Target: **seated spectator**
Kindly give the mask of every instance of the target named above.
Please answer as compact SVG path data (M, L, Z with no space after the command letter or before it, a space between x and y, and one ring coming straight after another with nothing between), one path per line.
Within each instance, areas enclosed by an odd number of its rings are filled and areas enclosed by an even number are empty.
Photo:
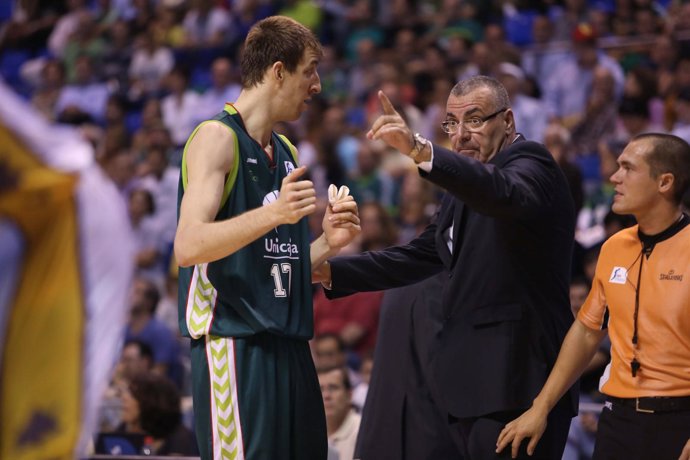
M554 40L555 27L547 14L540 14L534 17L532 24L532 46L524 50L521 56L521 66L527 75L532 77L541 84L547 81L553 71L560 66L561 62L569 57L566 46L561 42Z
M364 203L360 202L360 207L359 211L362 231L358 239L360 242L360 251L366 251L379 250L394 245L398 238L398 230L393 219L383 206L383 205L375 201L370 201Z
M186 41L185 46L194 48L215 47L225 45L231 43L235 38L235 32L231 29L232 17L228 11L217 5L214 6L214 2L210 0L192 0L190 8L184 18L183 25Z
M133 49L129 26L126 21L119 19L112 24L108 31L108 45L102 57L102 77L116 88L117 93L126 94L129 84L129 77L128 73L133 53Z
M179 345L172 331L163 323L154 316L160 297L159 290L153 282L142 277L136 277L133 283L131 294L130 314L125 334L125 340L128 341L137 339L149 345L153 351L154 357L154 371L169 377L179 385L181 384L182 371L179 356Z
M675 135L683 139L687 142L690 142L690 87L687 87L680 89L675 100L674 109L675 109L676 119L671 134Z
M137 340L132 340L125 343L121 352L119 361L116 366L109 386L106 390L99 407L99 431L106 432L114 431L122 423L122 407L121 394L135 375L152 371L153 365L153 353L150 347L144 342Z
M137 339L127 341L123 347L116 374L128 383L137 375L147 373L153 369L154 361L153 351L149 345L142 341Z
M155 206L153 196L149 190L138 188L130 191L129 202L129 215L134 235L136 250L136 270L139 275L155 281L159 286L163 285L165 275L167 255L170 247L164 238L164 233L159 221L155 219Z
M350 172L350 179L347 181L350 188L350 193L360 205L369 202L375 202L381 205L386 209L390 209L396 205L396 185L391 176L384 170L381 167L386 147L385 145L376 141L371 141L365 140L360 143L357 151L356 164L356 168Z
M81 56L89 56L91 59L98 78L102 77L101 70L102 58L107 49L106 43L101 36L94 17L89 11L81 11L78 16L78 22L76 30L71 36L64 49L61 56L62 61L65 67L68 82L74 82L76 75L76 61Z
M179 177L180 172L178 168L170 165L168 159L167 152L163 146L154 145L146 150L144 160L139 166L139 173L142 177L137 181L137 186L147 190L152 194L155 207L154 217L161 232L162 241L169 244L173 241L177 218L177 212L176 201Z
M98 160L99 164L104 172L116 186L120 192L125 203L129 198L129 193L135 173L134 157L129 148L120 148L113 150L105 150L99 155Z
M578 156L585 156L595 154L598 146L601 141L612 136L616 128L617 105L615 103L615 80L610 70L603 66L597 66L593 71L591 87L588 92L585 109L580 118L573 117L572 136L572 144L573 152Z
M312 350L316 370L347 366L348 358L344 344L338 335L329 333L316 336L310 343ZM348 373L350 380L351 386L356 387L361 381L361 377L351 367L347 367ZM359 357L355 356L356 360Z
M197 125L198 120L197 116L200 99L198 94L189 88L189 75L187 69L177 66L170 71L165 80L165 88L170 93L161 100L161 109L163 121L170 133L172 139L175 146L180 147L184 145L187 139ZM220 102L222 105L225 101Z
M548 121L548 114L545 106L540 100L524 94L523 86L525 77L523 70L518 66L509 62L502 62L497 67L497 76L499 80L505 86L511 101L511 106L515 119L515 125L519 127L522 134L529 140L542 143L544 140L544 136Z
M361 355L361 359L359 371L359 374L361 378L361 382L352 389L352 404L359 413L361 413L364 407L367 395L374 363L373 359L374 355L373 352L366 352Z
M139 100L151 96L158 96L161 92L161 81L172 69L175 63L173 54L171 50L161 44L155 36L153 30L148 30L136 38L135 47L129 67L128 72L130 83L130 90L128 95L131 100Z
M355 446L361 420L360 415L356 413L351 404L352 392L347 370L343 367L336 367L318 370L318 376L324 404L329 445L333 447L338 451L340 460L353 460Z
M623 71L619 63L599 49L597 42L597 36L591 25L583 23L578 25L572 33L573 52L552 72L550 77L543 83L544 99L552 115L568 128L572 128L582 117L586 110L588 93L592 84L594 69L600 66L607 68L611 73L614 79L614 96L617 101L623 92L624 76Z
M53 56L62 57L65 48L71 37L78 29L80 16L88 12L85 0L72 0L66 3L68 11L60 16L54 24L47 41L47 46ZM27 4L26 8L31 9ZM40 6L35 7L40 9ZM53 13L55 10L52 7Z
M141 454L146 455L171 456L195 456L199 454L194 434L182 424L181 399L175 384L166 378L154 373L144 373L134 376L122 395L123 412L122 417L123 421L117 431L145 434L146 438Z
M89 56L83 55L77 58L75 66L75 81L63 87L61 91L55 106L55 112L58 120L67 123L80 123L86 121L100 123L104 121L106 106L109 95L109 90L107 85L96 80L92 61Z
M648 101L642 98L625 96L621 101L618 110L618 126L615 135L616 140L621 143L625 143L634 137L639 134L653 132L661 132L664 130L659 126L654 124L651 117Z
M373 350L375 345L381 299L384 292L366 292L355 294L351 296L332 300L327 299L322 289L318 289L314 299L314 333L316 337L328 333L338 335L346 348L354 351L360 354L364 352Z
M56 117L56 105L65 82L65 73L63 64L58 59L52 59L44 62L40 72L40 76L37 82L37 86L31 98L31 103L47 120L54 121Z
M212 86L206 90L200 98L196 115L197 123L210 118L223 110L223 105L227 102L235 102L241 90L241 85L237 82L233 67L232 61L225 57L219 57L214 60L211 66L211 76Z

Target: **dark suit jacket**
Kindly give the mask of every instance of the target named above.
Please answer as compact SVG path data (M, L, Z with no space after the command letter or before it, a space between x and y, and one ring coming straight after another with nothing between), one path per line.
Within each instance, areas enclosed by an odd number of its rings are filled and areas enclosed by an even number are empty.
M382 301L372 374L359 432L355 457L364 460L457 460L459 456L458 448L451 437L447 413L441 410L433 398L429 377L429 347L436 332L442 327L441 314L441 291L447 276L443 272L433 277L412 285L386 291Z
M573 204L564 175L547 150L540 144L519 138L485 164L434 145L433 170L422 175L447 191L435 220L420 236L408 244L358 255L335 258L331 262L333 290L327 293L333 298L359 291L378 290L412 284L446 269L449 279L443 290L443 326L433 339L430 365L442 404L450 415L460 418L473 417L502 411L527 409L542 387L555 361L562 341L573 319L569 306L569 279L575 220ZM570 403L574 414L577 404L577 393L573 388L562 403ZM444 233L453 224L453 252L449 251Z

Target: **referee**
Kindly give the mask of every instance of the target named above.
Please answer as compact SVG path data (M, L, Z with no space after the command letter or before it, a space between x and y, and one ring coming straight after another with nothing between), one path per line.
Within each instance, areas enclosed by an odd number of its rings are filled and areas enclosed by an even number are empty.
M682 212L680 204L690 182L690 147L683 139L667 134L643 134L632 139L618 159L619 169L610 177L616 192L611 210L618 214L633 214L639 224L615 234L603 246L590 292L563 344L557 361L546 383L528 411L505 427L498 438L497 453L511 444L513 458L517 455L522 440L530 437L527 452L532 453L546 426L547 415L561 396L578 379L608 330L611 343L611 361L601 378L600 389L608 397L600 418L593 459L655 459L690 460L690 228L688 215Z

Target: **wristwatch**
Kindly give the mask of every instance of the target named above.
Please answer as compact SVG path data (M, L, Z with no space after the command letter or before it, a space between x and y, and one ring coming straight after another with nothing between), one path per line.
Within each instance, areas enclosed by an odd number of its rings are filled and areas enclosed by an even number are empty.
M417 163L417 158L422 152L427 145L430 142L418 133L415 133L413 137L414 143L413 147L407 155Z

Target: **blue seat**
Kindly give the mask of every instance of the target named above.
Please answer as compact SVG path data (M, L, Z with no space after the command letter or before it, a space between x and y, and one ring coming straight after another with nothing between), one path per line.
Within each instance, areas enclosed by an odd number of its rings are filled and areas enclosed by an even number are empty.
M125 120L125 125L127 130L130 134L134 134L141 126L141 111L131 111L126 114Z
M20 50L5 50L0 55L0 74L10 85L15 86L21 84L21 81L19 73L20 67L31 58L31 57L28 51Z
M0 22L5 22L10 20L12 15L12 6L14 2L6 1L2 1L4 2L0 2Z
M532 24L537 12L526 10L528 11L520 11L516 14L505 17L503 25L505 32L507 41L516 46L525 46L532 43Z
M193 69L190 78L190 86L196 90L202 92L211 86L212 83L210 70L208 68L199 66Z

